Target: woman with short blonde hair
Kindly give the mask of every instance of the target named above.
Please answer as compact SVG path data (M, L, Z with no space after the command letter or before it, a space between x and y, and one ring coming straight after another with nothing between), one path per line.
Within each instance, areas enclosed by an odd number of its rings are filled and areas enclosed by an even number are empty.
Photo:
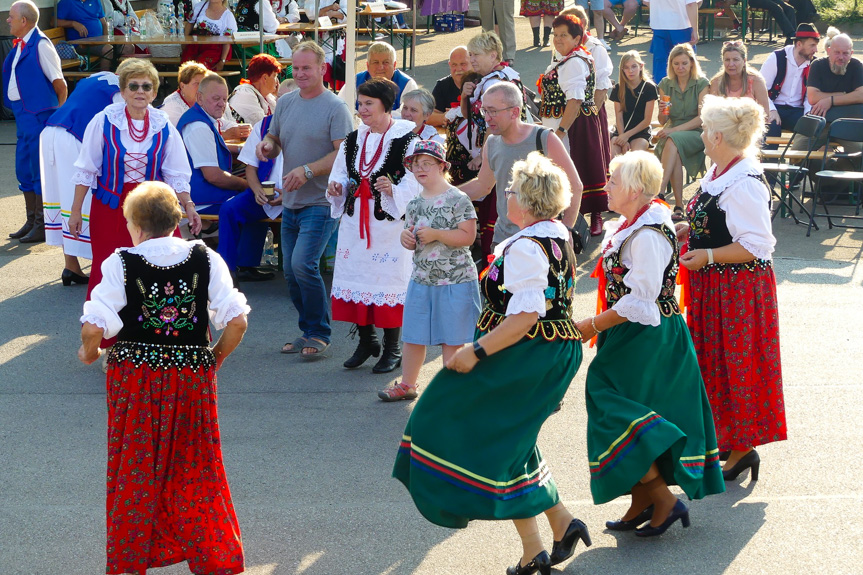
M175 190L162 182L146 181L129 193L122 208L131 242L103 260L104 275L83 310L79 359L88 365L104 354L107 359L108 444L106 514L106 573L144 573L149 569L186 561L192 573L241 573L244 567L242 539L223 464L217 406L216 373L243 338L249 309L245 297L234 288L228 270L219 256L200 241L188 242L172 235L182 217ZM105 336L118 339L110 353L102 350L98 344ZM209 325L224 332L210 349Z
M591 545L588 528L563 505L546 462L536 444L539 430L561 402L582 361L581 337L572 320L576 260L569 242L569 230L556 218L570 203L570 191L565 173L539 151L514 164L512 189L506 190L508 215L521 230L496 246L492 263L481 275L481 287L487 299L476 326L477 339L454 354L423 393L410 415L392 474L407 487L419 511L432 523L451 528L465 528L470 520L513 520L521 541L522 551L518 563L506 571L511 574L551 573L550 568L572 557L579 540ZM550 554L543 545L536 517L545 513L554 537ZM455 439L471 437L470 443Z
M691 302L687 317L716 422L719 448L729 454L723 470L727 482L750 468L752 481L759 479L760 458L755 446L786 439L787 433L782 385L776 282L772 264L772 255L776 241L772 233L770 206L771 199L756 152L764 130L765 112L753 99L707 96L701 113L704 129L702 136L707 156L714 162L687 208L689 222L679 225L679 238L688 239L689 250L680 260L689 271L684 285L688 285Z
M688 528L690 510L668 490L669 485L679 485L689 498L696 499L725 490L719 468L713 420L695 351L675 297L678 249L670 208L655 198L662 182L662 166L655 156L645 151L634 151L613 158L608 185L609 208L622 216L608 225L602 249L599 295L601 313L576 323L584 337L597 337L598 351L588 370L586 384L588 456L591 474L590 488L595 505L605 503L630 493L631 505L621 519L605 523L611 531L632 531L641 538L660 535L679 519Z

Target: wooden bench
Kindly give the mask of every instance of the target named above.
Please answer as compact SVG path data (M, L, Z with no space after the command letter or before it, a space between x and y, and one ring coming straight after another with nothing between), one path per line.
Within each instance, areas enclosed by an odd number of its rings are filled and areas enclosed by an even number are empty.
M59 43L66 41L66 28L58 27L41 31L50 39L55 46ZM81 60L76 58L74 59L61 59L61 69L63 70L78 69L81 65ZM89 62L86 63L88 68L98 61L98 56L89 56ZM86 61L88 57L82 56Z

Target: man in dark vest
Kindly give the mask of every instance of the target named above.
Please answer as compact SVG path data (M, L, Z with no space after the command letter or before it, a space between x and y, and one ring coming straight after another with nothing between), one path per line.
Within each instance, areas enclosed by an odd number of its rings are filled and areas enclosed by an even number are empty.
M7 107L11 108L15 116L17 137L15 167L20 189L24 195L26 210L26 223L17 231L8 235L24 243L44 242L45 238L39 155L39 138L47 120L56 109L66 101L67 89L62 72L60 59L52 43L38 28L39 10L31 0L19 0L10 7L8 20L11 34L15 36L14 47L5 60L3 66L3 82L4 100Z
M820 35L812 23L800 23L797 28L793 45L786 46L771 53L761 68L761 73L768 88L770 109L768 135L779 136L782 130L793 131L797 121L804 115L804 103L806 95L806 84L810 65L817 51Z
M384 42L374 42L369 47L367 59L367 71L356 74L356 86L360 85L372 78L383 78L394 82L398 88L392 114L393 118L400 118L401 95L419 88L415 80L401 71L397 69L397 57L395 49L389 44ZM344 100L344 87L338 94Z

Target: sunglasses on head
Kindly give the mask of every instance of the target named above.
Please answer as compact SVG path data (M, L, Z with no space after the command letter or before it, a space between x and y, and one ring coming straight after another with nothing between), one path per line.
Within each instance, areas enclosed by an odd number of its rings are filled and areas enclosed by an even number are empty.
M126 86L130 91L135 92L139 91L139 89L143 89L144 92L150 92L153 88L153 83L145 83L141 84L135 83L130 83Z

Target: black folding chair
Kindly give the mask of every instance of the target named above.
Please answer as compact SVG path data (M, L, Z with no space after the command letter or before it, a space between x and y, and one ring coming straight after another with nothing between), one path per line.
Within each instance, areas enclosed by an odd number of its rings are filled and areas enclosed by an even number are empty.
M812 216L802 203L809 174L808 162L818 139L821 135L826 125L825 119L819 116L807 115L800 118L796 124L792 136L781 153L778 163L761 163L765 176L770 186L773 197L778 200L778 205L771 215L773 220L779 212L788 212L797 224L803 223L794 213L794 203L812 222ZM789 163L785 155L791 150L794 140L799 137L810 138L805 158L797 164ZM800 200L794 195L793 188L798 182L801 186Z
M844 224L834 224L832 218L858 220L863 220L860 211L863 206L863 153L859 152L849 153L836 153L831 156L833 160L846 159L850 170L826 170L829 144L835 142L840 145L851 143L863 144L863 119L842 118L833 121L829 127L828 136L828 144L825 148L821 164L821 169L815 175L816 179L812 212L809 229L815 224L814 217L826 217L828 221L828 229L835 227L859 229L863 229L863 226ZM821 197L824 181L834 180L842 182L843 189L839 192L841 196L847 193L848 205L855 208L854 215L835 214L831 216L827 207L827 202ZM823 214L818 213L819 200L824 210Z

